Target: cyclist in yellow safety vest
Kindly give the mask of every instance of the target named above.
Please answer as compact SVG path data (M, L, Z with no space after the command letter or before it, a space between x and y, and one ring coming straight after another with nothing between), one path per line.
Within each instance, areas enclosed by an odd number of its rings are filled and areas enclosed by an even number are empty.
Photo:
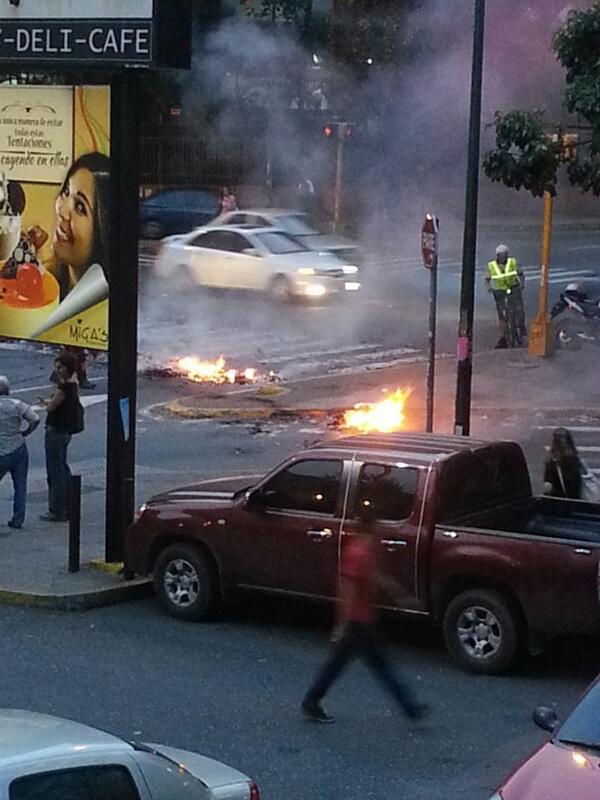
M487 291L493 293L497 311L500 330L500 338L495 348L504 348L508 347L507 334L507 325L504 312L507 298L507 294L512 295L511 300L515 304L518 330L521 340L527 335L522 293L525 286L524 274L514 257L509 257L509 252L506 245L500 244L495 250L495 260L488 262L485 282Z

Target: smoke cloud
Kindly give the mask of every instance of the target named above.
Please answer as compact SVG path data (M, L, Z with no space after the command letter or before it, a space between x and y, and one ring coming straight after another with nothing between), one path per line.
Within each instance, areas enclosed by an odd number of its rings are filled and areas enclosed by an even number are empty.
M310 96L321 82L324 92L312 98L332 113L355 121L359 130L346 147L346 200L360 209L354 234L375 263L387 255L385 265L364 274L369 294L385 298L392 286L398 297L407 297L395 331L402 344L417 344L423 340L426 282L422 279L417 289L412 273L402 274L405 261L419 258L419 231L424 212L435 211L443 221L442 257L459 261L465 179L472 49L473 3L456 0L426 0L402 33L408 62L396 69L381 66L375 51L368 79L359 79L332 62L312 67L315 80L308 90ZM240 141L240 106L264 121L271 161L278 166L278 180L291 188L301 176L311 175L320 190L329 189L332 179L332 149L314 146L314 133L299 130L297 119L305 77L313 59L284 27L253 26L246 18L231 18L206 37L198 49L191 80L187 80L183 104L193 130L221 150ZM570 8L586 8L589 2L557 0L487 0L483 125L491 123L495 111L516 108L547 108L549 122L562 120L561 94L565 76L551 49L551 35L564 20ZM173 346L160 337L160 329L176 320L180 354L191 352L213 357L228 347L210 344L221 329L240 321L240 300L173 296L163 288L148 291L143 306L142 351L172 355ZM282 334L318 342L362 342L371 334L373 313L367 303L351 312L333 308L325 314L292 315L250 300L243 308L243 327L247 338L260 334L263 342L277 344ZM481 178L482 209L490 215L516 206L515 194L508 196ZM264 165L258 163L247 182L265 188ZM198 131L195 114L205 119L208 106L211 122ZM294 206L294 199L289 193L275 198L283 205ZM524 212L539 214L539 208L522 199ZM492 130L484 129L482 150L491 143ZM369 134L375 125L380 129L376 149Z

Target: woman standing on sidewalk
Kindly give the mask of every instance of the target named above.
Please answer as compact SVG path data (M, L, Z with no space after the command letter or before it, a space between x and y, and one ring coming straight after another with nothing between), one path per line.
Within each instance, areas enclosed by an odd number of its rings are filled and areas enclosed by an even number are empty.
M544 475L544 493L551 496L573 499L580 499L582 492L582 478L583 468L570 431L565 428L556 428L553 433L549 454L545 464Z
M69 481L71 473L67 460L67 452L72 434L83 431L83 409L80 402L76 374L76 360L71 353L62 353L55 359L54 366L56 378L56 388L50 400L42 400L47 410L45 445L46 468L49 493L48 513L41 516L42 520L59 522L68 521L68 501Z

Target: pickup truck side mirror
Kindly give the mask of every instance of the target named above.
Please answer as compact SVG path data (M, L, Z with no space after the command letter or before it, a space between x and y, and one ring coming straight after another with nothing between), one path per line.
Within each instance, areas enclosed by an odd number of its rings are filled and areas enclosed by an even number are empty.
M245 504L246 508L254 510L260 510L264 504L262 495L260 489L255 490L248 490L245 494Z
M534 709L532 716L533 720L537 726L546 731L551 732L556 728L559 722L555 709L543 706L539 706Z

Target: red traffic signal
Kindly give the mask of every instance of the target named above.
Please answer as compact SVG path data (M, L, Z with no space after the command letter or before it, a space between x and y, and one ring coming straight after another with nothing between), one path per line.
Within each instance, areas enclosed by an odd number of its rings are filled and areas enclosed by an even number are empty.
M334 131L334 129L332 125L328 124L324 126L323 131L324 135L328 138L329 138L333 135Z

